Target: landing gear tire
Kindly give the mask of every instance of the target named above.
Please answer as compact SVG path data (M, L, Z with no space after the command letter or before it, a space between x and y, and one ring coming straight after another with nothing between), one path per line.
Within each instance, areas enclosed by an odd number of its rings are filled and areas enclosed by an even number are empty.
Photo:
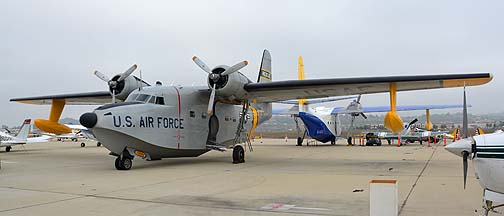
M97 142L97 147L100 147L101 145L101 143L99 142Z
M7 146L5 149L6 152L10 152L10 151L12 147L11 146Z
M331 145L335 145L336 143L335 139L334 141L333 139L331 142Z
M78 141L77 138L72 138L71 141L77 142Z
M300 137L298 137L297 140L297 146L302 146L303 139Z
M245 152L243 147L239 145L236 145L233 149L233 164L245 163Z
M121 161L120 157L117 157L115 161L115 168L118 170L123 170L124 169L121 165Z
M352 145L352 137L348 137L347 139L347 143L348 145Z
M117 170L130 170L132 166L132 159L129 157L117 157L115 161L115 166Z
M81 144L81 147L85 147L85 143L83 141Z

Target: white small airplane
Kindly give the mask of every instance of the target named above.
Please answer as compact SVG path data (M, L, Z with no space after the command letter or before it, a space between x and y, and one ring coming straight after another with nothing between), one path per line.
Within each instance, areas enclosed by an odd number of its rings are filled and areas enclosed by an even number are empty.
M53 134L51 135L59 141L64 141L65 139L69 139L72 141L77 142L80 138L84 138L90 140L96 140L95 136L94 135L90 130L83 126L79 124L80 125L68 124L63 124L67 127L71 129L71 133L57 134ZM85 147L85 142L81 142L81 147ZM101 142L97 142L97 147L101 146Z
M454 142L445 147L446 150L458 156L462 157L463 161L463 172L464 190L466 186L468 163L468 159L472 160L476 177L483 188L483 201L484 215L487 216L491 212L495 212L495 208L504 207L504 132L501 130L488 134L483 134L483 131L479 128L476 129L476 135L472 137L468 137L468 130L467 109L464 105L463 114L463 131L462 129L464 139ZM464 104L466 104L466 94L464 88Z
M45 142L47 142L50 137L45 135L38 137L34 137L28 138L31 128L31 119L25 119L22 124L19 131L16 136L13 136L9 134L0 131L0 136L1 140L0 143L0 147L5 147L5 151L9 153L12 148L12 146L16 145L20 145L28 143Z
M250 138L257 126L271 117L271 102L298 99L324 98L325 97L389 92L394 99L397 91L458 87L465 85L481 85L492 81L492 74L485 73L403 76L348 78L302 80L272 81L271 59L270 52L264 50L257 80L253 81L238 71L247 65L247 61L240 62L232 66L220 65L212 69L195 56L193 60L207 75L207 86L165 86L158 84L151 86L141 79L131 75L138 66L134 65L125 72L110 78L95 70L95 75L108 83L109 91L104 91L11 99L11 101L32 104L52 104L49 120L36 119L35 124L39 129L59 132L68 131L69 128L57 122L65 104L106 104L80 116L80 123L91 130L104 147L111 151L110 155L116 156L115 167L119 170L129 170L132 166L132 160L135 156L149 160L178 157L196 157L211 150L223 151L228 148L233 148L233 163L243 163L245 159L245 146L251 147ZM392 112L387 125L395 129L403 129L402 120ZM180 72L172 71L175 78Z
M504 132L499 130L493 133L474 136L473 137L460 140L446 146L445 149L454 154L463 158L464 189L466 186L468 159L472 160L476 177L484 190L483 195L483 200L485 212L485 215L497 208L504 206Z

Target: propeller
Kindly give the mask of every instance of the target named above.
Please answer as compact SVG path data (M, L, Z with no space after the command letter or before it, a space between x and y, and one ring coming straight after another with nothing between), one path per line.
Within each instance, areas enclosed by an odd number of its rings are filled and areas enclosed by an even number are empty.
M463 162L463 170L464 186L464 190L466 187L467 176L468 164L468 160L469 152L465 151L462 152Z
M94 72L95 76L104 81L108 84L112 94L112 103L115 103L115 96L118 89L118 84L123 81L128 77L138 68L138 64L133 64L131 67L124 72L113 77L114 78L109 79L109 77L102 73L96 70Z
M212 71L202 60L195 56L194 55L192 59L195 63L195 64L208 74L208 78L213 81L213 85L210 86L211 90L208 107L207 113L210 115L214 114L213 113L213 106L215 99L216 83L222 78L238 71L244 67L248 65L248 61L245 60L234 65L226 69L222 68L224 71L220 70L216 70L219 68L214 68Z

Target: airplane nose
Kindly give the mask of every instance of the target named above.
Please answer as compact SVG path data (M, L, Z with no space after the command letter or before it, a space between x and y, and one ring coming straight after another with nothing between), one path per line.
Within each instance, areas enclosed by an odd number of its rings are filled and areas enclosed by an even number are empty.
M462 152L467 151L465 152L471 153L472 151L471 147L472 141L471 137L467 139L463 139L452 143L446 146L445 149L450 152L458 156L462 156Z
M80 116L80 124L86 127L87 128L92 128L96 125L97 121L97 115L94 113L85 113Z

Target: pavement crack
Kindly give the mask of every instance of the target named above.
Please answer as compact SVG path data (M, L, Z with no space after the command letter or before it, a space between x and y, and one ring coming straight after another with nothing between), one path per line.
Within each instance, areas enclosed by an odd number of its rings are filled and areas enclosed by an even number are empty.
M429 158L426 162L423 168L419 174L418 175L414 183L410 189L410 190L403 203L401 204L398 215L401 215L402 211L407 203L407 202L409 198L416 186L420 178L423 174L433 157L437 149L438 145L435 145L434 149Z

